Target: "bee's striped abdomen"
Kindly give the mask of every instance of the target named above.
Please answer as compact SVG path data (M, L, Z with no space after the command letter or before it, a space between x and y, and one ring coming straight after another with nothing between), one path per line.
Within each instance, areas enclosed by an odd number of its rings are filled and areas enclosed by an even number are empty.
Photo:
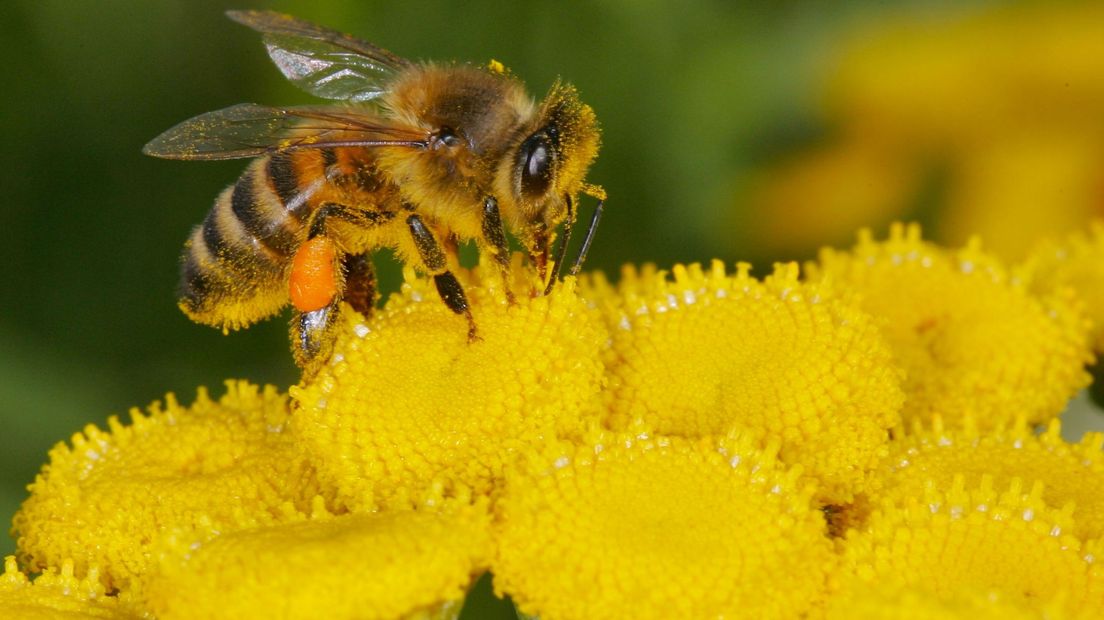
M295 181L294 162L282 156L256 160L233 186L223 191L201 225L194 230L185 247L180 284L180 306L193 320L226 328L244 327L276 312L287 303L286 279L287 265L298 244L307 197ZM270 173L274 170L280 174L275 177Z

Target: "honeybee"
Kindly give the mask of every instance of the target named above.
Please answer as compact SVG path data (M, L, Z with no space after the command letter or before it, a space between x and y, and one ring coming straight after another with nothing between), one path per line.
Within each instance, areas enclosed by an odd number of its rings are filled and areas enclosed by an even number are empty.
M454 274L458 242L473 240L505 272L510 267L506 229L517 238L550 291L563 262L580 192L599 201L571 272L581 267L603 208L605 190L585 182L585 174L599 151L599 131L593 110L579 100L575 88L558 80L539 104L529 97L522 83L494 61L488 66L411 62L372 44L290 16L268 11L229 11L228 17L261 33L269 55L288 80L313 95L342 102L330 105L286 107L240 104L192 118L164 132L144 147L146 155L185 160L256 158L234 184L221 193L209 213L186 242L182 261L179 307L194 321L228 330L242 328L277 313L290 302L295 310L290 333L296 363L306 371L329 357L340 301L367 315L372 312L378 292L370 252L385 247L433 277L439 295L450 310L467 318L469 340L477 339L477 328L464 291ZM550 255L560 224L564 224L555 255Z

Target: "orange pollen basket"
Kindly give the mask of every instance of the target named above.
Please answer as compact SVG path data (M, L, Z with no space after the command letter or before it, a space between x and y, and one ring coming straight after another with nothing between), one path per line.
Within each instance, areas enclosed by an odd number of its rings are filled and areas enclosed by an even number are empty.
M289 293L292 304L301 312L309 312L321 309L331 303L337 292L334 268L336 252L333 242L327 238L319 236L302 244L294 256L289 284Z

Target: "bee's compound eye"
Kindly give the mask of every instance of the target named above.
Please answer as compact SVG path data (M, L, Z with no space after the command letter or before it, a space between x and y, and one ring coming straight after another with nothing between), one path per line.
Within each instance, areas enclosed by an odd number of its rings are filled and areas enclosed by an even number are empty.
M519 162L521 166L521 191L527 197L533 198L546 194L552 182L552 171L553 155L551 147L544 135L537 134L530 137L522 144L519 154Z

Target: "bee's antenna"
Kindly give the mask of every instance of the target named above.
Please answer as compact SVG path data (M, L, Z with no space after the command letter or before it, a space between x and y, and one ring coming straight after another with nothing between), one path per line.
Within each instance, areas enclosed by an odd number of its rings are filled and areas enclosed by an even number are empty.
M605 197L604 193L599 199L596 207L591 219L585 238L569 274L573 276L577 275L586 259L587 254L590 248L602 214Z

